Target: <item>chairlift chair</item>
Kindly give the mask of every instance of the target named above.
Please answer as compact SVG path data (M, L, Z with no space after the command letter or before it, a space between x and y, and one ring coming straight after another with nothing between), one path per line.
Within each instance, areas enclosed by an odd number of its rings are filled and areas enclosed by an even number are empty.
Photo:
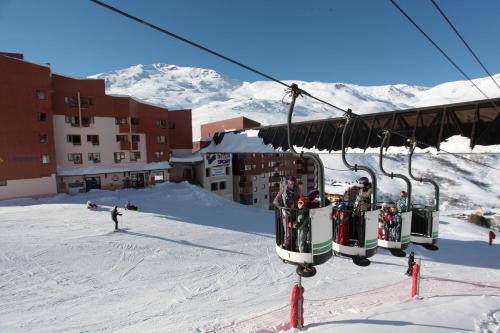
M351 111L349 108L342 134L342 159L344 164L347 168L356 172L360 170L366 171L370 175L373 189L371 207L371 211L365 211L354 214L354 207L350 204L346 202L348 217L348 232L350 236L348 242L341 244L339 237L332 238L332 248L335 253L352 258L355 264L361 266L367 266L371 263L368 258L374 255L377 251L377 241L378 213L376 210L376 198L377 182L375 174L373 170L366 166L358 165L350 165L345 158L346 148L346 144L345 139L351 116ZM334 230L337 226L334 220L332 224ZM356 221L352 218L356 216Z
M282 221L283 216L290 216L291 220L297 216L298 210L294 208L280 207L276 208L275 220L276 230L276 254L286 263L292 264L297 266L296 272L299 276L306 277L315 276L316 270L314 266L322 264L329 260L332 256L332 232L330 215L331 216L331 206L325 206L324 193L324 167L322 162L318 155L311 153L306 153L300 154L296 152L291 141L291 120L296 98L300 95L300 90L296 84L291 84L292 99L289 110L287 131L288 139L288 146L292 153L301 157L311 158L316 164L318 171L318 180L320 200L320 204L318 208L308 208L306 210L309 215L309 229L307 246L305 252L299 252L297 242L294 242L292 237L292 243L290 248L284 248L282 244L284 233Z
M385 236L385 239L377 239L378 246L389 250L394 255L400 257L406 256L405 250L408 246L410 242L410 237L412 221L411 200L411 195L412 187L409 178L401 174L393 173L388 173L383 167L383 151L387 144L388 146L390 139L390 132L386 130L380 148L379 168L384 175L393 178L399 178L405 181L407 188L407 199L406 206L408 211L404 212L398 212L395 214L400 214L401 218L401 225L398 234L393 235L393 238Z

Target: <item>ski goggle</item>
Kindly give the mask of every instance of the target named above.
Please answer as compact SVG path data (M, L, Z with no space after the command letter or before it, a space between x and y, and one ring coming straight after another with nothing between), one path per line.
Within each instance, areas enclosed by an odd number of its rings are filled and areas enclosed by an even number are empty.
M305 203L301 201L300 201L296 204L299 206L303 206Z

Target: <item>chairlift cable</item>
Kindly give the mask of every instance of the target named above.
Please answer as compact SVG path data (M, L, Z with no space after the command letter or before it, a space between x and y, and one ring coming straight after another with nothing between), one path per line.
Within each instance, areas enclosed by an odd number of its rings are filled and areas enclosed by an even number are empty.
M476 60L498 88L500 90L500 86L497 82L492 76L492 75L483 64L475 53L455 27L447 16L444 12L436 2L435 0L431 0L431 1L436 8L450 26L461 40Z
M252 72L291 89L292 87L282 81L251 67L226 56L219 52L214 51L202 45L162 28L123 11L98 0L89 0L96 4L135 21L183 42L209 53L248 70ZM313 95L299 88L300 93L317 101L341 111L348 115L349 110L345 110ZM395 5L432 43L454 64L452 60L423 32L399 6L392 0L389 0ZM478 164L482 165L482 164L478 162L461 156L462 159L466 159ZM350 113L351 116L360 117L358 114ZM500 170L487 165L483 165L484 166L500 171ZM431 147L430 145L420 142L418 143ZM482 92L473 82L469 79L472 83L477 88ZM468 78L465 73L456 67ZM491 101L483 92L483 94L486 98Z
M467 74L447 55L429 36L398 4L393 0L389 0L400 12L404 16L405 16L407 20L411 22L416 29L425 36L428 41L452 64L473 86L492 104L495 109L499 110L495 103L491 100L485 92L479 88Z

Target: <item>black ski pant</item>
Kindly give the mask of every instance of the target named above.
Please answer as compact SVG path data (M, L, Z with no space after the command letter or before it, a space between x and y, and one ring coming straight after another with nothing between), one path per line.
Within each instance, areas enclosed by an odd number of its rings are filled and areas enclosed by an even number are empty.
M114 218L113 219L113 220L115 224L115 230L118 230L118 221L116 217Z

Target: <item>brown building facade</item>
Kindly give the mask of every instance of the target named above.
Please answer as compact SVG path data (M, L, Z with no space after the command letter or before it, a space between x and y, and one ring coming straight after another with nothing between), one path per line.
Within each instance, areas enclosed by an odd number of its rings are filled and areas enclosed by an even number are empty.
M151 182L168 180L170 165L168 161L174 149L190 151L192 146L191 110L170 111L163 107L149 104L127 96L106 96L104 80L88 79L77 79L51 73L50 66L34 64L24 61L19 54L0 54L0 119L5 126L0 127L0 199L33 196L51 195L57 192L75 192L98 188L112 189L127 186L143 187Z
M249 129L257 127L260 127L260 123L259 123L248 118L241 116L243 117L238 117L230 119L223 120L210 123L203 124L200 126L201 130L201 137L212 137L218 132L223 132L232 130L245 129Z
M35 196L46 196L56 193L55 181L56 167L55 149L53 134L53 118L51 92L50 67L43 65L33 64L22 60L22 55L9 54L13 57L0 53L0 187L0 199L11 197L24 197L28 190Z

